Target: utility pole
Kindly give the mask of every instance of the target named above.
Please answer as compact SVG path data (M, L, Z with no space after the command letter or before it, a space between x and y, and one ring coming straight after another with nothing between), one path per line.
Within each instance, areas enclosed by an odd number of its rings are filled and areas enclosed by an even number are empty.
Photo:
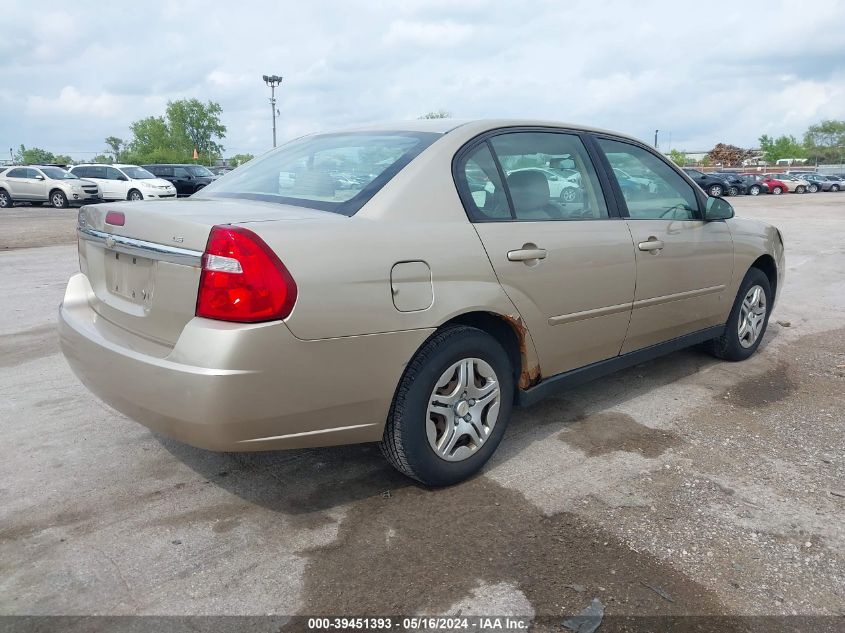
M659 130L657 129L655 130L654 139L654 148L657 149L658 147L658 136Z
M275 75L263 75L262 77L265 82L271 89L271 95L270 100L272 115L273 143L273 147L275 148L277 144L276 137L276 116L277 112L276 108L275 89L277 87L282 83L283 77Z

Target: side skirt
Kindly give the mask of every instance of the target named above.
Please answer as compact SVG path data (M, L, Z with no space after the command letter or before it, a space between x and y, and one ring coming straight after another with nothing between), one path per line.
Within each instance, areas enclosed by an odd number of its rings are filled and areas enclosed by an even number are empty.
M695 332L661 343L555 375L526 390L517 390L516 405L522 407L528 407L559 391L600 377L709 340L722 335L725 325L719 325Z

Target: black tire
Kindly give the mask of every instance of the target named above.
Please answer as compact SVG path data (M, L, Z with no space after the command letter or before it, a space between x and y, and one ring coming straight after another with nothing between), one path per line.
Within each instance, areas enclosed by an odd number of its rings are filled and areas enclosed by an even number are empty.
M142 194L139 190L135 189L131 189L127 195L127 200L132 201L141 201L144 199Z
M795 192L796 193L801 194L805 193L806 190L804 186L800 185L796 187Z
M713 184L708 187L708 194L712 197L721 197L724 193L724 187L718 184Z
M55 208L68 208L68 200L65 194L60 190L57 189L50 192L50 204Z
M752 185L748 190L748 194L752 196L758 196L761 192L761 187L758 185Z
M495 338L476 328L464 326L449 326L437 332L425 342L408 364L399 383L391 406L380 447L387 460L400 472L428 486L447 486L465 480L480 470L496 449L504 433L511 414L514 396L514 372L507 353ZM426 431L428 400L442 374L453 364L465 358L478 358L488 363L495 373L500 389L500 406L497 420L490 434L473 455L461 461L447 461L436 454L429 443Z
M4 189L0 189L0 209L13 208L14 202L10 195Z
M778 186L775 186L772 190L772 194L775 195L780 195L784 192L783 191L782 187Z
M768 278L764 272L757 268L751 268L747 273L740 287L732 309L726 324L724 334L706 343L705 348L712 354L718 358L730 361L739 361L746 360L756 351L765 335L773 301L771 286ZM751 288L756 285L762 287L766 297L766 312L762 328L757 338L750 347L743 347L740 342L739 327L739 321L743 301Z
M730 186L728 192L730 196L735 196L739 195L739 188L735 186Z

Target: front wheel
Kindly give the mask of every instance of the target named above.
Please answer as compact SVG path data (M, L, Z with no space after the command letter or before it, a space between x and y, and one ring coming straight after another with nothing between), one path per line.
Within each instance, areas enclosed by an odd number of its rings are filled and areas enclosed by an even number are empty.
M809 185L808 190L811 193L816 193L819 191L819 187L816 183Z
M735 196L739 195L739 188L735 186L731 186L729 189L729 195L731 196Z
M56 190L51 193L50 199L51 205L55 208L66 208L68 205L68 201L66 196L61 190Z
M752 185L749 189L748 191L749 195L753 196L757 196L761 193L761 189L759 185Z
M0 189L0 209L12 208L13 204L13 200L5 190Z
M724 189L721 185L713 184L708 188L708 192L711 197L720 197L724 194Z
M708 342L708 349L715 356L724 360L739 361L749 358L758 348L766 330L773 300L771 286L768 278L759 268L750 268L741 285L725 327L724 333L719 337Z
M800 185L795 189L795 193L803 194L806 190L804 186L800 186Z
M129 192L128 196L128 200L133 201L141 201L144 199L143 196L140 191L134 189Z
M514 394L513 370L507 353L495 338L480 329L463 326L452 326L435 333L420 349L408 365L400 381L388 417L380 447L387 460L402 473L428 486L447 486L464 480L479 471L496 449L503 435L511 413Z
M831 192L838 192L840 188L839 187L838 185L832 185L830 189Z
M772 190L772 194L777 195L781 195L783 192L783 188L779 186L775 186Z

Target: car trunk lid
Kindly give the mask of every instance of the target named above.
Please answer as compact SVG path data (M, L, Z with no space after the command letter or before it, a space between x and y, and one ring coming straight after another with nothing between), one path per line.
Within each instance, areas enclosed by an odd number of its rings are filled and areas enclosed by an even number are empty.
M251 201L191 199L182 201L153 201L105 204L83 207L79 213L79 243L80 269L87 276L93 291L90 303L100 317L143 338L162 344L165 350L174 345L186 323L194 317L201 269L201 258L212 227L216 225L252 223L281 220L311 220L335 214L300 207Z

